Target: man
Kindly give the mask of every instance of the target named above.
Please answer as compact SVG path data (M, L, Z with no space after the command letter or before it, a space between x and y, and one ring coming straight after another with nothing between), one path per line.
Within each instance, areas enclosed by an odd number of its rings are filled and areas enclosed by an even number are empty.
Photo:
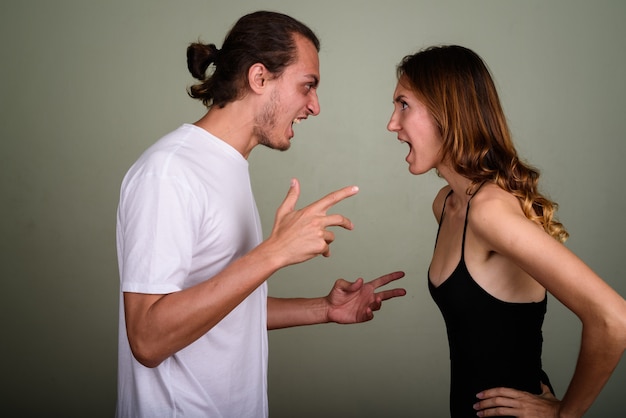
M268 297L266 280L279 269L321 255L327 256L334 234L326 228L333 226L353 229L350 220L340 215L326 215L328 208L359 191L354 187L343 188L300 210L295 209L300 190L297 180L292 180L287 196L278 209L271 235L263 242L259 218L250 185L247 157L258 143L278 150L288 150L293 134L292 124L320 112L316 89L319 82L318 40L308 27L284 14L260 11L241 18L230 31L220 51L214 45L192 44L187 51L190 73L202 82L190 88L190 95L208 106L207 114L194 124L185 124L160 140L147 150L131 168L123 181L118 213L117 236L121 282L117 417L267 417L267 329L328 322L352 323L370 320L384 300L406 294L402 288L375 293L375 289L403 276L402 272L388 274L368 283L338 280L327 297L307 299L280 299ZM212 63L215 67L209 77L205 74Z

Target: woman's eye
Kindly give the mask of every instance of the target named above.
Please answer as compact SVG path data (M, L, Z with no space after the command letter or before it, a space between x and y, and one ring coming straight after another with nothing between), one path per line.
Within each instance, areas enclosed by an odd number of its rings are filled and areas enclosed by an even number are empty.
M403 110L407 108L408 108L408 104L406 102L402 101L400 103L400 108Z

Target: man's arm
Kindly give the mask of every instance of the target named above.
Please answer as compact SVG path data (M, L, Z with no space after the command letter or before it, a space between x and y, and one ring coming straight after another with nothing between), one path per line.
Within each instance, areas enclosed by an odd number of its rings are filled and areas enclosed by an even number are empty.
M333 205L359 192L357 187L347 187L336 191L300 210L294 210L300 192L299 183L294 179L284 201L277 211L273 230L268 239L244 256L232 263L220 273L195 286L181 291L163 295L154 295L134 293L124 293L124 304L128 337L132 351L137 360L147 367L155 367L168 357L195 341L219 322L261 284L277 270L288 265L302 262L321 254L328 257L330 244L334 241L334 233L326 229L335 225L351 230L353 225L346 217L337 214L331 215L325 214Z
M376 289L405 276L404 272L395 272L382 276L365 284L361 277L354 282L350 282L340 279L336 281L330 293L326 297L312 298L268 298L268 330L304 325L308 325L332 322L346 324L364 322L373 319L373 312L379 310L384 300L406 295L406 290L399 288L383 291L376 293Z

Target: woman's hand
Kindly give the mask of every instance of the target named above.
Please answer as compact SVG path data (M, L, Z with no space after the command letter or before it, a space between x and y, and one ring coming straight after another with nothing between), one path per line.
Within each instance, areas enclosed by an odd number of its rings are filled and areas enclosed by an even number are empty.
M476 415L481 417L504 416L508 416L532 418L559 418L560 402L551 392L549 388L545 384L541 383L542 393L538 395L531 394L527 392L509 388L494 388L480 392L476 397L481 400L474 405L474 409L478 411Z

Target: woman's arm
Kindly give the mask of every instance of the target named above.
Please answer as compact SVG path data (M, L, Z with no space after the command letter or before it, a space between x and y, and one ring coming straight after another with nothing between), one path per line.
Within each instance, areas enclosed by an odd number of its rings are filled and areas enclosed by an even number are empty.
M508 258L524 270L580 318L582 325L582 335L580 352L573 377L559 407L558 417L580 417L591 406L620 360L626 347L626 301L565 246L554 239L522 214L518 200L504 191L479 194L472 202L471 221L472 228L478 238L487 248ZM489 390L483 393L479 408L505 405L508 401L492 396L500 396L501 392ZM495 410L485 409L483 416L498 416ZM511 415L510 408L506 414Z

